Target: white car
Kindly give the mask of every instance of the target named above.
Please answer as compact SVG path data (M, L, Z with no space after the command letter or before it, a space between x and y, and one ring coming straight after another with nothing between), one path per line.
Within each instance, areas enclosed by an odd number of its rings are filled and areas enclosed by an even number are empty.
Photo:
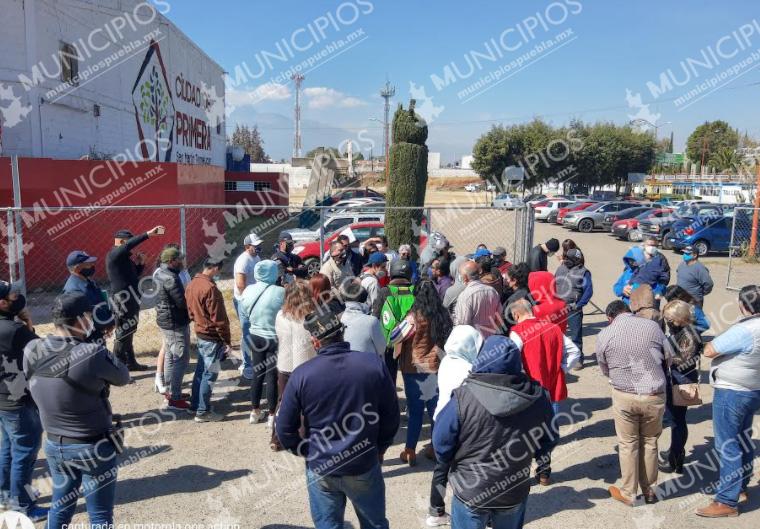
M481 188L481 184L474 183L470 183L470 184L465 185L464 189L469 192L475 192L480 190Z
M342 214L332 214L326 218L323 226L316 225L309 229L294 228L287 231L291 236L295 242L309 241L318 240L323 232L325 237L352 224L362 222L384 222L385 215L384 211L369 211L367 212L359 211Z
M545 206L541 206L534 208L534 218L537 220L541 220L546 221L552 212L567 206L574 201L563 199L556 199L548 202Z
M507 193L501 193L495 197L491 204L492 207L499 208L517 208L525 206L520 198L514 195L511 195Z

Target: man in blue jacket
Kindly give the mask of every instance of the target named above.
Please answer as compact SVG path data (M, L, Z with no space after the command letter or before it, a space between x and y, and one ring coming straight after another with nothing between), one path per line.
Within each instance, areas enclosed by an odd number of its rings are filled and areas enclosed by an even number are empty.
M649 238L644 243L643 249L645 257L645 261L636 271L630 280L626 295L630 297L630 293L638 284L649 284L655 295L656 304L655 308L659 307L659 298L663 296L666 289L670 281L670 266L665 256L660 253L657 244L657 240L653 238Z
M482 529L490 519L493 529L522 529L530 484L530 473L532 461L537 450L553 448L555 441L550 424L553 418L551 405L544 389L536 382L530 380L523 372L520 352L514 342L503 336L492 336L486 340L473 368L473 372L460 387L454 390L450 400L438 415L433 433L433 444L438 461L451 464L449 480L454 492L452 504L452 527L459 529Z
M276 432L283 447L306 459L306 471L311 513L316 529L333 529L343 526L346 497L352 502L362 527L385 529L389 527L385 512L385 489L380 465L386 450L392 443L399 426L399 409L395 387L381 357L374 353L351 351L348 343L343 340L343 328L337 314L320 311L306 317L304 326L310 332L317 356L293 370L285 389L275 423ZM306 429L302 437L299 429L303 423Z

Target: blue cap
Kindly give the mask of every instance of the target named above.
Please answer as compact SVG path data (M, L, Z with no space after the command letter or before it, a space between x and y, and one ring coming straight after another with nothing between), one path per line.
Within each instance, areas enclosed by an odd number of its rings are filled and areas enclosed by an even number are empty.
M19 291L16 284L12 284L3 280L0 280L0 299L4 299L8 297L11 293L18 293Z
M71 252L68 256L66 260L66 266L69 267L75 266L79 264L86 263L92 263L97 261L97 257L88 255L85 251L76 250Z
M493 254L488 249L482 248L476 251L473 257L476 259L480 257L490 256Z
M374 252L369 256L368 261L368 265L375 265L385 263L387 262L387 258L385 254L381 252Z

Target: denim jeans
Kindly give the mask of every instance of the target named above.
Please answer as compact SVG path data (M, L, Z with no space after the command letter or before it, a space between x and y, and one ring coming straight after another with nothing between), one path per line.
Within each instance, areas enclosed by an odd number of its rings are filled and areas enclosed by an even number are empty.
M483 529L490 519L492 529L519 529L523 527L526 508L527 503L527 499L522 503L510 509L471 509L454 495L452 502L451 525L452 529Z
M199 416L210 410L210 406L213 386L218 377L220 369L220 361L225 345L221 342L208 341L201 338L197 339L198 358L192 384L191 406Z
M443 516L445 513L445 499L446 489L448 482L448 475L450 468L450 463L444 463L436 460L431 482L430 503L429 516Z
M415 449L420 436L423 424L425 410L427 410L431 425L433 424L433 416L438 400L437 375L425 373L402 373L407 404L408 424L405 448Z
M111 443L107 440L101 440L94 444L61 444L46 440L45 451L50 472L53 490L47 525L46 529L60 529L70 523L75 511L78 498L82 493L85 498L86 508L92 529L108 529L113 523L113 513L117 476L117 455Z
M669 463L674 466L677 464L682 465L685 458L685 448L688 437L687 412L689 407L683 406L677 406L673 404L672 391L672 382L668 377L666 393L666 415L670 418L671 438L671 444L668 452L669 456Z
M752 439L752 417L760 408L760 391L739 391L715 388L713 400L713 423L715 435L715 446L720 459L720 481L717 488L716 501L735 508L738 503L739 492L747 489L753 473L754 446Z
M582 364L584 359L583 348L582 330L583 318L583 309L577 309L577 310L570 312L567 317L567 334L570 339L578 348L581 355L580 359Z
M346 500L350 500L358 517L361 529L389 529L389 524L385 514L385 488L381 468L378 462L371 470L363 474L354 476L345 476L317 475L307 468L306 474L310 508L315 529L343 529Z
M542 475L551 476L551 447L555 446L559 439L559 431L558 416L560 412L560 402L552 402L551 404L554 416L551 422L548 426L548 429L555 440L554 444L537 447L535 453L535 457L537 464L536 471L536 475Z
M277 385L277 358L278 344L276 338L267 338L255 335L251 335L253 367L253 379L251 387L252 408L259 409L263 392L264 383L266 382L266 389L267 407L270 415L274 415L277 405L278 396Z
M41 442L42 428L38 410L34 404L28 403L19 410L9 411L0 411L0 434L1 438L0 453L0 492L3 500L9 504L9 509L26 513L35 506L35 501L29 496L26 486L30 484L34 467Z
M233 304L239 319L241 330L241 352L244 370L252 368L252 364L250 348L250 320L248 319L248 315L241 310L239 304L240 303L233 295Z
M189 325L173 330L161 329L164 337L165 349L164 376L164 381L169 385L171 400L179 400L181 397L181 390L184 374L189 363L190 337Z

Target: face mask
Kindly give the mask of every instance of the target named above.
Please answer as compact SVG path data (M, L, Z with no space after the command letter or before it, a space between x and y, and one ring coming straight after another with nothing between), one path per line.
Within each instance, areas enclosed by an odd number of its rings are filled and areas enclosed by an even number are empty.
M9 307L8 312L11 316L16 316L25 308L26 304L26 299L24 295L19 295L16 299L12 301Z
M294 243L287 243L285 247L285 252L288 253L292 251L294 247Z
M645 254L652 256L656 255L658 252L658 248L655 246L646 246L644 250Z
M219 275L214 275L212 278L214 282L217 282L221 280L221 276Z
M93 268L85 268L80 271L80 274L85 277L91 277L95 274L95 269Z
M385 270L381 270L377 272L376 275L377 278L383 278L387 275Z
M693 256L689 254L684 254L683 257L683 261L688 263L689 262L693 259Z

